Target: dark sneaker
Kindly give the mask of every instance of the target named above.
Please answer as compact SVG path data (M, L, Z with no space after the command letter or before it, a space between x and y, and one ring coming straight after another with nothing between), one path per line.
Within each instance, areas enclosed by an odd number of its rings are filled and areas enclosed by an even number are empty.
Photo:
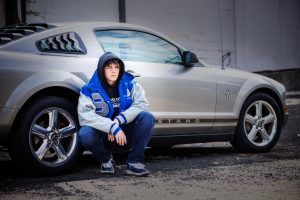
M114 168L113 164L114 166L114 162L111 158L108 162L104 163L101 164L101 173L106 174L113 174L114 172Z
M140 176L148 176L150 174L148 170L145 169L145 165L140 163L128 163L127 166L127 174L131 175Z

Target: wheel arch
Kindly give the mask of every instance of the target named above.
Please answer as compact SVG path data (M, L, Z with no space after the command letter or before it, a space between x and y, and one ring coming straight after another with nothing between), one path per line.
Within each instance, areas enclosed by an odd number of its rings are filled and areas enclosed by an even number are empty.
M22 106L18 113L18 114L29 104L36 99L41 97L48 96L55 96L64 98L70 101L75 105L78 103L79 91L75 91L72 89L66 87L60 86L51 86L53 87L48 87L41 90L37 92L28 99L26 101Z
M77 91L72 90L72 89L60 86L55 86L51 87L45 88L37 92L28 99L26 100L22 106L18 111L15 116L11 127L8 133L8 136L11 137L14 133L14 128L18 120L21 118L23 110L32 102L37 99L41 97L48 96L52 96L61 97L66 99L70 101L74 106L77 105L79 96L79 92Z
M238 116L240 115L241 110L243 106L243 104L246 100L247 99L254 94L259 93L263 93L268 95L272 97L275 101L279 107L280 108L281 116L281 121L283 124L284 120L284 105L283 105L280 97L278 93L277 93L272 89L269 87L259 87L250 92L245 98L239 109Z
M25 79L12 91L5 104L4 107L11 109L10 113L6 117L6 127L5 132L2 133L1 137L1 141L5 141L2 143L6 143L6 141L12 133L13 126L14 126L18 116L19 116L25 106L29 104L33 100L39 97L47 95L58 96L63 97L71 101L75 104L78 98L79 94L81 88L85 83L81 78L67 71L59 70L54 70L50 69L50 70L41 71L34 73L30 76ZM73 100L76 99L76 101Z
M235 102L234 111L235 114L238 119L241 111L245 101L252 95L256 93L263 93L267 94L273 98L274 98L280 109L280 111L282 115L282 122L284 122L284 120L285 102L283 102L284 98L284 94L282 94L273 87L270 83L265 80L261 78L253 78L246 81L241 88Z

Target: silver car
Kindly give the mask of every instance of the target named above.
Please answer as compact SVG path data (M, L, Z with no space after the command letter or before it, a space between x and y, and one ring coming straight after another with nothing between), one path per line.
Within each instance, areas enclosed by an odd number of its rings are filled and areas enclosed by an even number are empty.
M89 22L88 23L26 24L3 27L0 30L0 142L8 147L12 159L25 168L44 173L56 173L66 170L76 163L82 152L77 141L77 135L79 128L76 110L79 93L81 88L89 79L96 68L99 57L106 51L110 51L121 57L125 62L126 70L135 76L137 81L143 85L152 110L156 119L154 132L149 145L155 148L164 146L170 147L176 144L217 141L230 141L234 148L240 151L263 152L270 150L277 142L282 128L286 121L287 111L285 100L285 89L283 85L269 78L238 70L207 65L197 58L195 54L187 50L165 36L152 30L138 26L120 23L111 23Z

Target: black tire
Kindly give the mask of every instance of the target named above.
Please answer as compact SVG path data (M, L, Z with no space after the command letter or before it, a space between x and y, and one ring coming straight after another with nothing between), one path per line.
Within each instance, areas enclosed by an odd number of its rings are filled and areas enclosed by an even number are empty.
M272 97L267 94L261 93L255 93L248 97L243 106L241 110L236 131L235 136L233 141L231 142L235 149L242 152L265 152L270 150L277 142L280 136L281 131L282 127L282 114L278 105Z
M82 152L77 140L77 135L79 128L77 117L76 108L73 104L64 98L53 96L45 96L37 99L29 103L21 112L14 127L9 147L10 154L13 160L23 169L35 173L49 175L61 173L73 167L79 159Z

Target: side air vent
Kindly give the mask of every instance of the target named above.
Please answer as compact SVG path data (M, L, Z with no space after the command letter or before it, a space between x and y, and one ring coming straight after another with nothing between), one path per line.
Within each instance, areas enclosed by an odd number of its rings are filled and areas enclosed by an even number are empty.
M23 23L24 24L11 25L5 26L0 28L0 46L1 46L10 42L29 35L39 32L55 27L55 26L44 23L33 23L29 24Z
M40 40L36 42L36 45L39 50L43 52L61 53L74 54L86 54L87 50L82 41L77 33L73 32L68 32L66 33L65 33L53 36Z

